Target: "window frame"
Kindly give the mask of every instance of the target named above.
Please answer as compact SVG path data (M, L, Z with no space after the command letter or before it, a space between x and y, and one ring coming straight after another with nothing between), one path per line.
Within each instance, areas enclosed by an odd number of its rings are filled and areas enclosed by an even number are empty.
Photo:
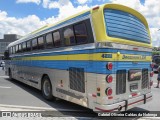
M46 49L50 49L56 46L54 46L53 33L51 32L47 33L46 32L45 37ZM52 38L52 43L51 41L52 44L47 43L47 39L46 38L48 37L46 36L50 34ZM49 44L50 47L48 47Z
M42 35L38 37L37 38L38 49L42 50L45 49L45 40L43 35ZM39 43L39 38L43 38L43 44L41 46ZM43 48L40 47L43 46Z
M34 38L31 40L31 46L32 46L32 49L33 51L38 50L38 41L37 38ZM33 40L36 40L37 42L36 42L37 44L36 44L36 48L33 47ZM33 48L34 48L34 49Z
M88 41L89 36L86 24L83 20L82 22L79 22L75 24L73 24L74 33L76 41L76 45L86 44L89 43L89 39ZM79 25L82 24L85 26L87 38L86 37L86 42L82 43L77 43L77 39L75 31L75 26L78 25Z
M22 44L20 44L22 43L18 44L19 49L19 53L21 53L23 51L22 48ZM20 47L19 46L21 46L21 50Z
M26 46L27 48L26 41L25 41L23 42L22 43L22 48L23 52L26 52ZM23 44L24 45L25 42L25 50L24 48Z
M26 41L26 49L27 52L31 51L32 45L31 44L31 40L27 40L29 41ZM28 44L27 43L30 43L30 47L28 49Z
M56 30L52 32L53 42L55 48L63 47L62 46L62 42L60 30ZM60 45L58 46L56 46L54 37L54 33L55 33L58 32L60 37L59 41L60 39Z
M76 40L74 31L73 24L68 26L67 26L63 28L63 37L64 45L67 46L75 46L76 44ZM72 28L74 37L74 44L66 45L66 43L64 33L65 30L69 28Z
M18 44L16 45L15 46L15 53L18 53L19 52L19 48Z

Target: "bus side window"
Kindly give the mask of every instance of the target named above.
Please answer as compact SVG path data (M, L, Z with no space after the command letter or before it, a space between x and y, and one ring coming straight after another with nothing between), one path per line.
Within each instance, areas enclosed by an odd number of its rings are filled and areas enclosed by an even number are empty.
M61 39L59 31L55 31L54 33L53 31L53 38L55 47L60 47L61 45Z
M87 43L87 31L86 27L84 23L82 23L74 25L74 31L76 39L76 43L79 44Z
M52 33L48 33L45 38L46 38L46 48L52 48L53 46L53 40Z
M38 48L38 43L36 38L32 40L32 50L37 50Z
M22 47L20 43L19 46L19 52L22 52Z
M18 47L18 45L16 45L16 52L14 53L18 53L19 52Z
M26 42L23 42L22 45L23 50L25 53L26 49Z
M65 28L64 33L64 39L65 45L69 46L70 45L74 45L75 43L75 39L74 32L72 27L67 27L69 28Z
M38 49L44 49L44 40L43 36L39 37L38 38Z
M15 46L11 47L13 48L13 54L15 54Z
M26 51L31 51L31 41L29 41L31 40L27 41L27 46Z
M12 52L12 47L10 47L9 49L9 53L11 56Z

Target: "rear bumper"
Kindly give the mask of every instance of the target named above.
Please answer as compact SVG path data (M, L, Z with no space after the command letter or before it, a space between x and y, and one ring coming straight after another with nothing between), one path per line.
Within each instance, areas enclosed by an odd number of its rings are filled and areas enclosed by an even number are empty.
M95 106L94 111L97 112L108 112L121 111L125 111L130 109L139 105L144 104L152 100L152 94L151 92L137 97L136 97L120 102L112 104L107 105L103 105L97 104L95 102Z

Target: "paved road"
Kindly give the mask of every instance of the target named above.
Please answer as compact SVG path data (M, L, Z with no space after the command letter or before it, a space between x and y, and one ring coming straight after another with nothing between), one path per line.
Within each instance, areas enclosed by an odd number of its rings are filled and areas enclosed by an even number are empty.
M84 116L88 115L88 110L91 116L93 116L97 115L88 109L80 106L63 100L51 101L46 101L42 96L40 91L17 81L10 81L7 76L4 75L4 71L1 70L1 67L0 70L0 111L6 111L10 110L12 111L16 110L21 111L45 111L47 110L52 111L56 111L58 112L50 113L52 112L45 113L45 115L54 116L64 116L62 115L69 116L77 116L81 115ZM153 100L149 103L145 105L142 105L138 107L131 109L130 111L155 111L159 111L160 109L159 99L160 97L160 89L152 87L153 94L154 96ZM154 84L155 87L156 85L156 76L155 74L153 78ZM126 119L133 119L133 117L129 118ZM113 118L116 119L121 119L119 118ZM71 111L75 111L76 112L71 112ZM78 112L81 111L83 112ZM143 118L138 118L141 119Z

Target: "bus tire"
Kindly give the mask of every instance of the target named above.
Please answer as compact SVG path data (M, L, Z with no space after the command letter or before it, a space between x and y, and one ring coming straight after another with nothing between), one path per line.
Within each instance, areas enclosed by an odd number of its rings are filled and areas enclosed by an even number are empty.
M50 80L48 76L44 76L42 79L42 94L45 99L49 100L53 100L52 90L52 86Z

